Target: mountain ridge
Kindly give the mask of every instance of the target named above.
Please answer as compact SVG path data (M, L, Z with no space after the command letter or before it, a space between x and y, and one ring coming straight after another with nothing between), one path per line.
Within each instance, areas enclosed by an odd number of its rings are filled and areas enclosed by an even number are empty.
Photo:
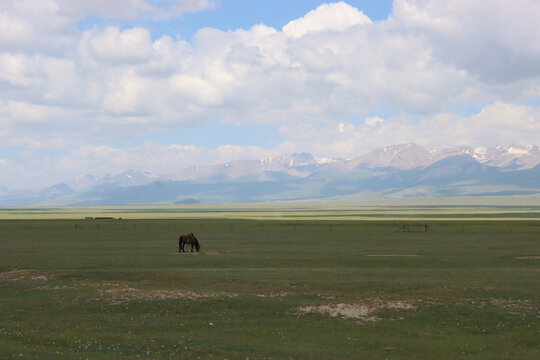
M38 191L29 192L19 191L11 192L4 187L0 193L0 206L27 205L116 205L150 203L242 202L335 199L361 194L372 197L404 197L414 193L423 196L451 196L467 194L500 193L504 194L540 192L540 186L537 181L540 177L540 149L533 145L514 145L491 147L470 147L464 146L440 150L426 148L416 144L400 144L377 149L352 159L318 159L308 153L296 153L256 160L240 160L214 165L206 165L184 168L167 175L155 175L147 171L131 170L117 174L98 176L88 174L79 176Z

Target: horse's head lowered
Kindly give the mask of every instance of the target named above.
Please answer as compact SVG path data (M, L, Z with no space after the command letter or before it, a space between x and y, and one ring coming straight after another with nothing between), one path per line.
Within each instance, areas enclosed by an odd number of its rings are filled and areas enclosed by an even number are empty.
M195 246L197 252L199 252L201 246L200 245L198 240L193 233L190 233L189 236L193 241L193 243Z

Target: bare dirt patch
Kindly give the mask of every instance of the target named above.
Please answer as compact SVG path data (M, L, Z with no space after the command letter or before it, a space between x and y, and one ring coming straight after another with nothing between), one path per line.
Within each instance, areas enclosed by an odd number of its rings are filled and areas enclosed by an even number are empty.
M282 291L283 292L279 292L264 294L256 294L257 297L268 298L286 297L289 296L294 295L293 293Z
M514 315L525 316L526 314L535 313L540 317L540 310L533 303L528 300L508 299L494 298L490 299L478 301L471 300L469 303L473 305L481 307L490 306L494 306L502 308L506 310L510 314Z
M105 300L113 304L117 304L141 300L148 301L167 300L174 299L197 300L216 297L233 297L237 296L236 294L226 293L197 293L189 291L184 291L157 289L139 289L131 287L127 284L109 283L93 285L98 291L98 298Z
M165 289L146 289L134 288L127 284L106 282L83 282L67 285L44 283L54 278L51 274L32 270L23 270L15 269L4 272L0 272L0 282L40 282L35 289L46 290L95 290L97 294L90 298L108 301L110 304L117 304L135 301L152 301L176 299L197 300L220 297L234 297L238 296L237 294L221 292L210 292L206 293L189 291L184 291Z
M206 255L220 255L223 253L217 252L204 251L196 252L191 252L188 250L184 252L179 252L175 251L174 254L176 254L180 256L187 256Z
M517 257L513 257L516 259L523 260L540 260L540 256L521 256Z
M10 271L4 272L0 272L0 280L7 281L46 281L51 279L53 277L48 274L41 272L33 270L21 270L15 269Z
M421 255L415 254L370 254L364 256L371 257L417 257Z
M318 313L334 317L338 317L346 319L355 319L363 322L376 321L380 319L375 314L385 310L393 309L402 310L414 310L417 308L412 303L404 301L390 301L376 300L366 304L347 304L343 303L308 306L297 308L297 313L303 314Z
M48 285L44 286L40 286L35 289L44 290L78 290L82 288L77 286L63 285L55 285L49 286L51 285Z

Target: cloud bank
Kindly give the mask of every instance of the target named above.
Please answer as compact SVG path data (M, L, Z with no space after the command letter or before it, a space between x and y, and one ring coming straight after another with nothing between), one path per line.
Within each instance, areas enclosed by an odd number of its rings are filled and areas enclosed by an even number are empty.
M29 174L28 186L39 180L90 172L101 173L136 167L149 170L183 166L293 151L307 151L319 156L352 157L378 146L410 141L429 146L451 146L459 144L483 144L538 143L540 132L539 102L540 98L540 28L537 24L540 2L533 0L506 1L456 0L395 0L392 12L386 21L372 22L362 11L342 2L324 4L279 29L260 24L251 28L226 31L210 28L200 29L191 42L168 34L156 39L148 28L141 26L127 28L111 25L80 30L76 25L78 20L91 16L115 19L156 19L181 18L182 14L216 8L220 3L208 0L126 1L10 0L0 3L0 144L18 154L13 156L0 155L0 184L19 185L20 174ZM174 144L149 143L136 147L128 144L149 134L203 126L215 120L238 126L267 123L277 128L286 140L269 148L241 146L230 151L224 138L221 148L195 146L185 139Z

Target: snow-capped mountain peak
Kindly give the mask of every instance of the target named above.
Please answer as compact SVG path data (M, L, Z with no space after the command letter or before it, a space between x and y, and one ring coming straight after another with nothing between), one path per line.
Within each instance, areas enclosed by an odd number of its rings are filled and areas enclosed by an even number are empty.
M299 153L287 154L256 160L240 160L214 165L201 165L182 169L172 174L164 176L157 176L145 171L131 170L117 174L100 176L90 175L80 175L64 183L77 192L85 191L94 187L109 187L113 186L122 187L145 185L159 180L166 181L192 181L202 179L213 179L217 181L221 179L235 179L249 177L267 181L275 179L280 176L286 176L299 178L307 176L330 164L339 163L343 164L345 168L352 169L359 167L378 168L391 167L402 170L424 167L448 157L460 155L466 155L480 163L510 171L528 169L540 164L540 149L533 145L513 145L488 147L484 146L463 146L441 150L428 148L415 144L409 144L392 145L377 149L351 160L336 159L327 157L316 158L308 153Z
M119 174L111 175L97 176L89 174L78 176L65 182L71 188L77 191L85 190L93 187L106 184L112 186L126 187L131 186L144 185L158 180L159 177L146 171L130 170Z
M525 154L529 155L531 150L532 150L532 146L508 146L503 149L509 154L516 154L525 155Z
M291 154L286 154L275 157L271 157L260 160L262 167L267 170L271 170L278 169L284 167L289 167L289 168L305 166L317 164L317 160L309 153L295 153Z
M372 151L362 156L350 161L349 167L356 167L360 165L364 165L370 167L394 167L400 169L409 169L417 167L440 153L434 149L428 149L416 144L408 143L410 144L393 145Z
M213 165L201 165L185 168L166 176L158 176L145 171L133 170L107 175L81 175L41 190L12 190L0 187L0 204L8 205L49 204L97 204L128 203L132 201L148 201L149 203L190 199L205 201L235 201L299 199L348 196L346 191L385 193L401 188L408 194L428 195L433 194L466 194L471 191L475 194L492 194L490 186L507 186L499 192L503 195L512 194L540 193L538 182L540 167L540 149L536 145L478 146L474 147L464 146L440 150L427 148L413 143L383 147L353 159L316 158L307 153L287 154L256 160L241 160ZM157 181L169 181L167 185L153 183ZM442 192L436 186L446 184ZM251 195L245 195L250 188ZM128 192L137 196L127 196ZM467 184L465 188L458 184Z

